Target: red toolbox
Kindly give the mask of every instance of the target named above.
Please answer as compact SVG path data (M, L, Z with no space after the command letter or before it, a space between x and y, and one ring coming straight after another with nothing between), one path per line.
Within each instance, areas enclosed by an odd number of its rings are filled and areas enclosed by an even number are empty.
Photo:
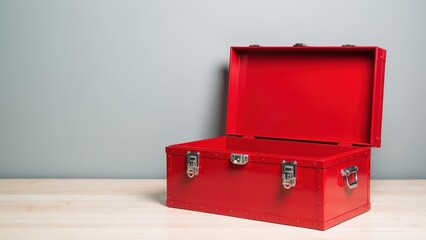
M384 78L386 50L372 46L313 47L301 45L290 47L231 47L229 74L228 104L225 136L174 145L166 147L167 159L167 206L172 207L232 216L324 230L370 210L370 147L380 147Z

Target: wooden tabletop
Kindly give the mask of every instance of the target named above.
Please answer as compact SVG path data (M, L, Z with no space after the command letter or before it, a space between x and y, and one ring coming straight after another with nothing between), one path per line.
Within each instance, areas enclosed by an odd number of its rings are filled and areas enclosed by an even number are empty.
M426 180L373 180L371 186L371 194L372 208L369 212L343 223L324 232L320 231L244 219L170 208L165 206L166 191L165 180L8 180L0 180L0 240L17 239L169 239L266 239L383 239L426 239Z

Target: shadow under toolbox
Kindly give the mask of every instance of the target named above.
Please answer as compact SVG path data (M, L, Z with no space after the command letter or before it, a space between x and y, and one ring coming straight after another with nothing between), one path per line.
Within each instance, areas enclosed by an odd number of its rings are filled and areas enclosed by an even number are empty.
M291 47L231 47L226 132L226 136L167 146L167 206L205 212L324 230L370 210L370 159L371 147L380 147L384 75L386 51L378 47L359 47L353 46L331 47L312 47L297 45Z

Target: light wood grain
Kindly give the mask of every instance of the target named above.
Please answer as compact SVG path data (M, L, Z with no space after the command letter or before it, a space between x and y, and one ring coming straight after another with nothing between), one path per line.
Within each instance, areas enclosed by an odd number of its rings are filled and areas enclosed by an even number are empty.
M269 239L409 239L426 239L426 180L373 180L371 186L372 210L367 213L339 225L324 232L320 231L204 213L169 208L165 206L166 189L165 180L0 180L0 240L17 239L151 239Z

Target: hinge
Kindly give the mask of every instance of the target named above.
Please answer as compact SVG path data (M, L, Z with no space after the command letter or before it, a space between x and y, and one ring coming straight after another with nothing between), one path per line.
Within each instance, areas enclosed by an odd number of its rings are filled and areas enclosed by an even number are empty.
M296 43L292 46L295 47L305 47L308 45L305 43Z
M255 137L254 136L250 136L245 135L241 136L241 138L250 139L255 139Z
M336 145L341 146L347 147L351 147L354 145L350 143L339 143Z

